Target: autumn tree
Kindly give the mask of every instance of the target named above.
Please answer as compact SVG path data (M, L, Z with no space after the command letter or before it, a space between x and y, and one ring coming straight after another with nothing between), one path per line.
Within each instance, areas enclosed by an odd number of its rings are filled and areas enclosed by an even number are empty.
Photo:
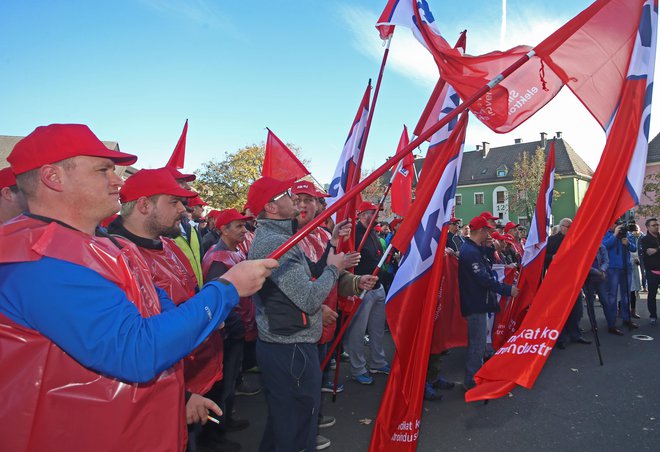
M202 198L212 206L220 209L235 208L239 211L243 209L247 198L248 189L254 181L261 177L262 166L265 153L265 143L261 142L243 147L234 152L226 152L223 160L213 159L203 163L201 168L195 172L197 178L193 185L193 189L199 193ZM304 164L308 163L300 157L300 147L287 143L288 147L295 153Z
M642 190L643 196L637 210L639 214L647 218L660 216L660 173L650 173L645 176Z
M537 197L539 192L545 170L546 160L546 156L542 148L538 147L533 154L523 152L518 161L514 163L512 184L513 188L512 192L508 200L510 212L516 212L523 213L529 218L531 218L535 209ZM559 198L562 193L554 189L553 194L553 200ZM555 182L560 179L555 173Z

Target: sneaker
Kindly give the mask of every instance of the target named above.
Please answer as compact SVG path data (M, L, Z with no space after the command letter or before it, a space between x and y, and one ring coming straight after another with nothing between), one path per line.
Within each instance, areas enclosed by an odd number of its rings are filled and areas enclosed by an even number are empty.
M242 381L238 386L237 384L235 391L235 395L253 396L259 394L262 389L260 386L254 387L249 385L246 381Z
M336 370L336 359L334 358L332 358L329 363L329 368L332 370Z
M340 354L340 360L343 362L348 362L350 361L350 357L348 353L344 351Z
M332 393L334 392L334 383L331 381L329 381L322 385L321 392ZM336 389L336 393L341 393L344 389L344 385L338 383Z
M316 444L316 450L323 450L329 448L331 444L331 441L327 438L324 437L320 435L317 435Z
M425 400L432 401L438 401L442 400L443 396L439 394L434 390L433 386L429 383L425 383L424 398Z
M657 318L651 318L650 321L650 325L652 326L656 326L657 324Z
M318 427L321 428L325 428L330 427L336 424L336 418L332 416L321 416L321 417L318 423Z
M378 368L373 368L369 370L370 373L375 374L382 374L389 375L391 370L390 366L386 364L385 366Z
M432 387L436 389L448 390L454 388L455 384L454 382L451 382L439 375L437 379L432 383Z
M363 373L365 374L356 375L358 376L353 376L352 379L363 385L370 385L374 383L374 379L370 376L368 372Z

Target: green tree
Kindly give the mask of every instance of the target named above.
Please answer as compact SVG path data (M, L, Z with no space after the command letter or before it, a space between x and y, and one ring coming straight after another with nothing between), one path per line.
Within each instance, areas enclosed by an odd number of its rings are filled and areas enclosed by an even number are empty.
M508 202L510 212L515 212L524 213L530 220L534 211L537 198L539 192L545 169L546 156L542 148L537 147L534 154L523 152L518 161L514 163L512 184L513 188L512 193L509 197ZM560 197L562 193L554 189L553 196L553 200ZM555 173L555 182L560 179Z
M637 210L639 214L645 217L655 217L660 216L660 173L652 173L646 175L643 186L643 196Z
M192 188L199 193L201 197L213 207L221 209L234 208L242 210L247 200L247 195L249 188L255 180L261 177L262 166L265 153L265 143L261 142L243 147L234 152L226 152L223 160L213 159L202 164L201 168L194 172L197 176ZM300 157L300 148L294 145L286 143L288 147L298 156L305 165L309 164Z

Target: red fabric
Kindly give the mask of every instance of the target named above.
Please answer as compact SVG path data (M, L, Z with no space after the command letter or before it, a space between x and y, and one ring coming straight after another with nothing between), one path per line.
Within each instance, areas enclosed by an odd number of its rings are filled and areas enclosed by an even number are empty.
M491 335L492 346L496 351L504 341L502 340L504 336L509 318L506 314L512 304L513 299L509 296L501 295L499 298L500 311L495 314ZM513 285L516 279L517 271L515 268L505 267L503 283L509 285Z
M291 178L299 179L311 173L295 155L269 128L265 149L265 155L262 170L262 176L272 177L273 178L283 180Z
M236 251L219 250L216 244L205 255L202 261L202 270L205 279L211 267L214 262L221 262L229 269L238 263L246 260L246 255L240 248ZM256 308L251 297L241 297L238 304L234 309L241 319L244 327L246 342L251 342L256 340L258 335L256 323Z
M142 248L138 248L148 265L154 284L165 291L175 304L179 305L193 296L198 285L189 261L177 245L170 239L162 237L163 249L157 250ZM191 392L199 394L204 394L210 390L214 383L222 379L223 373L223 345L222 334L218 331L214 331L209 337L184 359L184 376L186 389ZM125 243L125 239L119 239Z
M167 167L171 167L176 169L180 169L184 168L186 146L187 138L188 124L188 120L186 119L181 135L175 147L171 156L166 165Z
M178 363L147 384L132 384L105 377L80 365L51 341L34 330L22 327L0 314L0 368L0 397L4 401L0 406L0 437L6 450L52 450L55 443L58 448L69 450L149 450L184 451L186 443L185 409L182 366ZM85 266L118 285L145 318L160 313L160 303L148 272L148 267L134 246L128 244L121 251L108 239L93 237L54 223L47 224L21 215L4 226L0 238L0 263L34 261L46 256ZM153 413L158 413L158 421L154 422Z
M128 177L120 190L120 198L122 203L133 201L143 197L148 197L162 194L185 198L193 198L198 195L194 192L180 187L173 175L168 169L164 168L158 169L143 169Z
M493 130L502 133L512 130L531 116L553 98L566 83L604 128L612 116L621 92L644 0L597 0L592 5L554 33L534 49L537 55L488 93L469 108L483 123ZM529 51L529 47L519 46L504 52L493 52L479 56L462 56L448 45L446 41L427 26L422 26L421 30L441 72L442 77L456 90L463 99L468 98L492 79ZM416 19L422 23L419 11L414 7Z
M285 192L290 189L295 181L295 178L288 177L282 180L268 176L262 176L251 185L248 191L246 206L245 207L250 210L251 214L257 216L264 209L265 205L275 197Z
M0 170L0 188L11 187L16 185L16 178L10 167Z
M323 228L318 227L302 239L298 244L303 251L307 258L314 262L318 262L322 256L331 238L331 234ZM323 304L336 312L338 308L338 287L336 283L323 303ZM336 322L329 325L324 325L321 339L319 341L320 345L333 341L336 326Z
M449 87L443 79L439 78L437 83L417 124L414 130L414 135L419 136L437 122L441 112ZM466 46L466 31L463 31L460 36L455 45L454 48L464 54ZM428 138L431 140L432 136Z
M434 317L435 318L430 354L437 354L442 352L451 348L467 346L467 323L461 314L460 303L460 296L458 282L458 259L455 255L445 254L444 261L443 271L440 288L438 295L438 303Z
M76 124L50 124L52 125L38 127L32 132L16 144L7 158L14 174L18 175L39 167L77 156L92 156L112 159L117 165L124 166L130 165L138 161L136 156L108 149L94 134L86 125Z
M480 370L474 378L479 385L466 394L466 401L500 397L517 384L531 389L573 306L606 230L620 215L634 205L626 186L626 172L634 152L643 112L646 79L628 81L622 97L627 101L621 103L611 128L599 165L580 208L540 287L520 328ZM541 335L535 335L534 331L540 331Z
M398 169L395 174L392 182L391 193L391 207L393 212L398 215L403 217L407 215L409 209L412 203L412 187L414 176L414 157L411 151L402 159L400 169L397 164ZM397 154L406 148L409 143L409 138L407 129L405 125L397 148Z

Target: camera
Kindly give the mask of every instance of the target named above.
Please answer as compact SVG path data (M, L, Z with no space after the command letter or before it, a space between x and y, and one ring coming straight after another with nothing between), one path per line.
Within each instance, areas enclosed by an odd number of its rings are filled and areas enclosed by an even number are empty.
M634 221L630 221L627 225L627 231L630 232L636 232L637 230L637 225Z

